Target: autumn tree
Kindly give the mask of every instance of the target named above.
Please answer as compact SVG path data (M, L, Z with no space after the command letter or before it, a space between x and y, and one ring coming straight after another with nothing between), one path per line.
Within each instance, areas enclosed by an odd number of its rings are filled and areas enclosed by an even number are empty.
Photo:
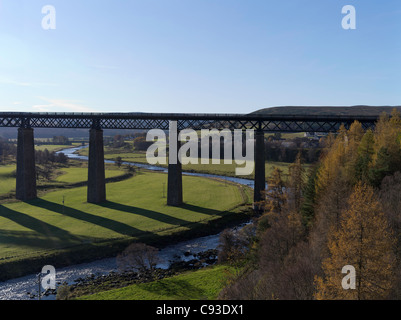
M401 172L396 172L394 175L385 177L382 182L379 194L380 199L385 213L391 228L395 235L401 235ZM401 299L401 238L398 236L396 245L397 265L396 281L395 281L391 298L397 300Z
M317 175L316 186L317 195L324 193L325 189L328 188L333 179L341 176L343 180L352 185L356 183L359 177L357 176L356 171L357 167L360 166L360 146L365 134L365 132L360 122L354 121L348 130L342 125L339 130L335 138L331 137L328 140L328 149L325 153L320 165Z
M374 153L375 155L374 144L374 134L372 130L367 130L362 139L360 145L359 143L358 150L357 159L355 163L355 178L357 181L361 181L365 183L370 183L370 171Z
M349 207L343 213L340 229L332 231L328 245L330 256L323 263L324 277L317 277L317 299L341 299L350 300L385 299L389 295L394 277L394 266L395 262L393 248L395 242L380 204L374 192L373 188L361 183L357 183L348 201ZM345 276L342 272L342 268L347 265L354 266L356 273L356 288L345 290L342 286L342 280Z
M220 246L219 244L218 263L228 263L234 265L240 265L243 261L248 251L252 241L252 235L251 237L252 232L247 233L252 226L248 225L239 230L226 229L222 231L219 238Z
M289 201L291 206L295 211L299 212L301 207L302 201L302 192L305 186L305 170L303 166L301 153L299 152L294 163L289 166L289 170L288 187L290 197Z
M143 273L150 271L153 272L156 266L159 261L158 253L158 249L143 243L133 243L126 248L122 253L118 255L116 260L118 266L121 271L133 271Z
M63 136L53 136L52 140L53 144L64 145L70 145L71 143L67 137Z
M120 168L123 162L123 160L121 156L119 156L115 158L115 163L118 168Z
M401 172L396 172L394 175L385 177L382 182L379 194L380 199L385 213L392 229L396 234L401 234L401 176ZM399 239L398 251L399 251L401 255L401 239Z
M348 130L342 125L335 138L331 137L328 143L329 147L319 165L314 181L310 181L311 185L315 184L315 195L309 190L309 197L312 196L312 201L306 209L310 211L305 213L305 205L303 208L303 217L309 222L310 240L315 250L319 251L323 259L328 255L327 246L327 234L331 228L340 229L341 212L346 208L346 200L351 193L353 185L359 181L359 175L357 173L360 163L359 150L365 135L361 123L354 121ZM313 213L314 217L313 221L305 215ZM312 221L314 225L312 229Z
M398 110L394 109L391 114L391 117L384 113L381 115L379 120L376 125L375 130L375 138L376 152L382 148L386 148L395 158L399 158L400 154L400 145L401 123L400 114Z
M313 252L307 242L298 242L296 246L292 247L285 259L280 271L272 283L276 283L274 292L276 297L281 300L313 300L315 291L314 279L319 269L318 257L315 257Z
M145 151L154 143L150 141L146 141L146 137L142 136L138 136L140 137L135 138L133 142L133 145L136 151Z
M223 291L224 298L239 299L397 299L401 296L401 240L395 241L394 233L398 239L401 231L401 171L401 141L401 118L399 112L394 110L391 115L383 114L377 124L375 130L364 130L360 122L355 122L347 130L343 125L336 134L330 134L320 143L324 148L321 159L309 173L301 184L300 158L290 167L288 179L284 185L281 172L276 169L270 177L264 199L264 213L257 221L256 241L252 247L254 266L249 265L246 272ZM342 285L344 279L343 266L354 266L356 273L355 289L345 290ZM303 188L298 187L303 183ZM308 232L303 232L304 227Z
M283 208L287 201L287 196L285 190L285 184L283 178L283 172L278 168L274 168L271 176L267 182L268 186L266 191L264 193L264 202L265 212L275 214L279 214L282 212Z
M351 125L345 136L345 157L344 170L344 174L347 179L351 184L355 184L358 180L355 173L357 163L359 159L359 155L358 150L365 133L361 123L355 120Z
M340 174L339 170L343 169L346 158L345 156L346 140L346 128L342 125L336 137L334 138L330 135L327 149L324 154L319 170L317 173L316 184L316 191L317 195L322 194L328 186L333 179Z
M258 227L258 231L261 232L270 226L270 221L275 219L280 216L285 207L287 203L287 194L285 190L285 183L283 179L283 175L282 171L278 168L274 168L273 172L267 181L267 190L263 192L263 199L259 204L258 202L259 207L263 208L264 213L259 218Z
M258 226L258 240L255 248L256 256L253 263L258 267L246 274L234 285L226 292L233 299L243 298L248 299L289 299L314 297L308 293L313 283L313 276L314 270L311 266L309 256L305 256L306 248L297 245L304 239L304 230L301 221L300 213L289 207L287 202L280 207L280 211L271 211L265 214L269 223L268 227L262 227ZM294 281L298 282L295 286L291 287L294 283ZM264 220L259 220L259 224L264 222Z
M313 222L315 216L316 196L316 186L315 186L318 169L318 166L316 166L310 170L306 179L303 192L303 200L300 209L302 220L303 225L308 229L310 228Z
M385 113L382 114L376 125L375 132L375 141L374 146L375 152L373 156L373 163L370 174L370 178L371 182L374 186L378 187L385 176L393 174L400 168L401 164L401 120L399 111L394 109L390 117Z

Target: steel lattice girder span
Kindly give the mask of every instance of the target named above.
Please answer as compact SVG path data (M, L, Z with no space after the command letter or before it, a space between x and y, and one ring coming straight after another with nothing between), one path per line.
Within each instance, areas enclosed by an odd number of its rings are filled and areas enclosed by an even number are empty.
M175 124L178 131L186 129L200 130L205 129L253 129L257 132L255 142L255 171L254 206L255 210L260 210L257 204L261 199L261 195L265 189L264 132L333 132L338 130L342 123L347 129L356 120L360 122L365 129L374 127L378 117L362 116L325 116L257 115L219 114L171 114L137 113L80 114L72 113L0 113L0 127L18 127L17 178L16 198L25 201L37 198L34 147L34 137L33 128L75 128L90 129L87 201L93 203L99 203L106 200L104 165L103 129L137 129L148 130L155 129L170 130L170 124ZM177 206L183 204L182 181L182 172L181 165L169 163L168 176L168 205Z
M262 130L268 132L336 132L343 123L347 129L355 121L359 121L364 129L373 128L379 116L343 116L339 115L325 116L303 115L305 116L279 115L228 114L186 114L166 113L162 114L152 113L6 113L2 112L0 116L0 127L45 128L78 128L119 129L139 129L144 130L157 129L168 130L170 121L177 121L177 130L190 129L198 130L205 129L249 129Z

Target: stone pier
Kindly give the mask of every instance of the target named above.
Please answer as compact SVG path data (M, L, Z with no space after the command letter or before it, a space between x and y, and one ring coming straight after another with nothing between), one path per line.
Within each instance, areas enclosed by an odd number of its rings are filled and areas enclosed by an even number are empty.
M89 148L88 175L87 202L92 203L100 203L106 200L105 173L104 155L103 136L103 130L97 128L92 128L90 131Z
M265 175L265 153L264 136L264 132L261 130L257 130L255 136L255 165L254 188L254 203L260 202L263 199L262 192L265 191L266 182ZM254 204L254 209L259 209L259 206Z
M23 201L31 200L37 198L36 181L35 157L34 140L34 130L31 128L24 128L22 127L18 129L17 154L17 168L16 191L16 198Z
M178 158L178 152L180 147L180 143L178 140L177 122L173 120L170 124L169 147L169 156L168 175L167 198L167 206L179 206L183 204L183 197L182 174L182 166L180 161Z

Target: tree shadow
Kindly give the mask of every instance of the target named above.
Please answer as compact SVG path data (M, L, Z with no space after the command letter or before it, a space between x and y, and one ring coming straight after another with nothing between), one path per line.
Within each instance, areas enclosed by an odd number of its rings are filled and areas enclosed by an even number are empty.
M140 234L144 233L144 231L138 229L123 223L104 217L95 215L76 209L51 202L41 199L36 199L29 202L29 204L38 207L58 213L62 215L66 216L87 222L91 223L127 236L134 237Z
M165 281L161 280L151 286L145 286L141 287L148 292L175 298L184 300L193 299L206 299L206 295L204 291L185 280L177 279L170 278Z

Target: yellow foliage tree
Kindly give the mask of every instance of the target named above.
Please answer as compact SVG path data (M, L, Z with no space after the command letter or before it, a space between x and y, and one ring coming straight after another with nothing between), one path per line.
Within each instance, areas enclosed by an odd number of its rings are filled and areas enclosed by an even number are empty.
M283 173L279 168L274 168L271 176L268 180L268 185L267 189L264 193L264 200L263 204L265 209L265 213L273 215L276 214L281 214L285 205L287 201L287 195L285 191L285 187L284 182L282 177Z
M289 166L288 188L291 199L289 199L293 209L296 211L299 211L302 203L302 192L305 186L305 170L303 166L302 160L301 153L299 152L294 163Z
M328 148L326 152L324 157L321 162L321 165L317 174L316 187L316 194L319 196L320 193L325 190L333 179L335 177L339 174L339 170L343 167L345 162L346 132L347 132L344 126L342 125L335 139L331 138L329 139Z
M400 114L398 110L394 109L392 112L390 118L385 112L381 115L379 120L376 125L375 130L375 142L376 156L380 149L386 149L389 154L392 158L398 159L400 155L401 145L400 146L401 126L401 118ZM378 159L374 156L374 160Z
M355 169L359 156L358 149L361 142L365 133L361 123L356 120L350 127L347 133L347 141L345 153L346 153L345 175L352 184L356 182L354 178L355 178Z
M343 125L340 128L334 141L330 142L328 151L326 153L322 161L317 175L316 190L317 196L326 189L334 179L343 177L345 181L353 185L355 182L355 169L358 159L358 149L365 133L361 123L355 120L347 131Z
M390 292L394 278L394 271L395 261L393 249L395 240L388 226L388 222L374 193L373 188L359 182L354 188L353 192L349 199L349 208L343 212L341 228L331 233L328 244L330 255L323 263L324 279L320 277L316 279L317 288L316 299L362 300L375 299L385 299ZM344 289L342 285L343 278L347 275L342 273L342 268L347 265L354 266L356 273L355 289Z

